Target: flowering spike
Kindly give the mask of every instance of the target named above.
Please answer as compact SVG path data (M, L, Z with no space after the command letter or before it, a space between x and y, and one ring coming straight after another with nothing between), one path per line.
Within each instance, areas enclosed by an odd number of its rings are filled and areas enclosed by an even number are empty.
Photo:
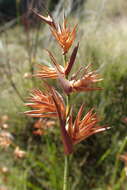
M33 76L38 77L44 79L49 78L54 79L58 78L58 75L55 68L43 65L39 64L38 67L40 70L38 70L36 74Z
M87 65L87 67L83 69L82 67L79 72L75 75L76 76L72 78L74 79L70 81L65 78L65 75L63 75L57 70L59 80L63 89L67 95L68 94L74 92L86 91L101 90L103 89L99 87L94 87L93 84L102 80L103 79L99 78L99 75L94 72L96 71L90 72L88 70L89 67ZM80 75L81 79L76 80L77 75L79 74L81 70L84 70L84 72L82 76L81 77L81 73Z
M82 119L82 116L84 105L81 106L76 117L75 121L73 123L72 110L70 104L69 97L66 96L66 100L67 108L65 105L62 96L52 87L45 83L46 93L39 90L34 90L31 94L29 101L30 102L25 105L33 109L24 113L32 117L43 118L50 117L50 118L54 117L59 118L60 124L61 135L64 148L65 154L71 154L73 151L73 144L76 144L94 134L105 130L108 128L105 126L98 126L98 118L95 112L94 114L92 108ZM66 61L65 69L62 65L59 65L57 61L53 55L49 50L45 50L48 52L52 65L52 67L44 65L39 65L40 70L33 76L39 77L43 79L51 78L52 79L58 79L65 93L68 95L73 92L98 90L102 89L93 85L102 80L98 74L94 71L89 71L90 65L84 68L84 67L79 68L77 72L68 78L68 74L69 75L75 62L76 56L78 51L79 43L73 50L70 59ZM49 25L53 36L54 36L63 51L63 55L67 54L75 39L77 26L76 24L72 30L67 26L67 21L65 18L65 14L62 25L55 23L53 17L47 12L49 16L46 17L37 13L35 10L32 10L40 19ZM42 119L38 121L36 129L38 129L33 133L42 135L45 131L41 129ZM43 121L45 125L45 120L43 120Z
M81 117L83 110L83 105L82 105L79 110L78 114L74 123L73 125L72 120L72 116L71 114L68 122L69 127L68 125L68 133L70 136L72 140L73 144L76 144L94 134L97 133L104 131L109 128L105 127L107 126L99 126L98 123L98 119L96 114L92 113L93 111L93 109L89 111L83 119L81 121Z
M70 81L72 88L72 92L89 91L98 90L102 90L102 88L98 87L94 87L93 84L102 80L99 75L94 72L96 71L90 72L88 70L90 66L89 64L86 68L84 68L84 73L81 75L80 73L80 78L82 78L77 80L75 79L77 76L77 74L78 76L81 70L82 72L83 68L81 68L75 76L72 81Z
M61 25L55 23L53 18L48 12L48 16L46 17L37 13L36 11L32 9L33 13L37 15L42 21L50 25L50 27L52 34L56 39L63 50L63 54L66 54L70 48L75 38L76 33L76 29L77 25L76 24L71 32L70 29L66 27L66 24L67 22L64 16L63 26L61 28Z
M51 27L51 30L52 34L56 39L59 44L63 50L63 54L66 54L72 45L75 39L76 33L76 29L77 25L75 25L72 31L72 33L69 28L66 27L66 19L64 19L63 23L63 27L61 27L58 23L57 28L55 28Z
M58 116L57 113L56 107L54 103L52 95L49 93L49 89L47 89L48 94L43 92L39 90L34 90L31 94L31 98L29 98L30 103L27 103L26 106L28 106L32 108L33 108L33 110L24 112L25 114L30 116L33 117L43 117L41 118L48 117L56 117ZM60 106L61 112L62 113L64 114L64 104L62 100L60 99L58 93L57 96L57 101L58 101ZM45 86L47 87L46 84Z

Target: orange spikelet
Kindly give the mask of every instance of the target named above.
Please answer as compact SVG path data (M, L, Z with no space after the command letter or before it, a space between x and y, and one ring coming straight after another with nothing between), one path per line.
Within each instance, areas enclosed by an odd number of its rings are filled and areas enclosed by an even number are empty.
M58 117L57 112L56 106L54 102L53 95L51 94L51 90L49 89L53 88L45 84L45 86L46 92L42 92L41 90L37 89L33 90L31 94L31 97L29 99L29 103L24 104L29 107L33 108L33 110L24 112L26 115L33 117L42 118ZM59 104L60 105L61 113L64 114L65 110L64 102L63 102L62 98L58 92L57 93L56 97Z
M70 29L70 28L66 26L67 24L67 22L65 18L64 17L63 26L62 28L61 25L58 24L57 28L51 27L51 30L52 34L56 39L59 44L63 50L63 54L66 54L72 45L75 39L76 33L76 29L77 25L76 24L71 32Z
M100 87L95 87L94 84L102 80L103 80L98 74L97 75L95 71L90 72L92 71L88 71L88 69L89 69L91 65L86 66L88 67L82 68L74 75L76 76L74 76L72 81L70 81L71 83L72 88L72 92L89 91L98 90L102 90L101 89ZM83 74L80 74L80 79L76 79L77 75L79 75L80 71L82 71L83 69Z
M99 126L98 123L98 119L96 114L94 112L93 114L93 109L90 110L83 118L82 120L81 118L83 110L83 104L80 108L76 118L73 124L72 117L72 113L69 117L68 123L68 127L67 129L68 133L72 140L73 144L76 144L83 140L87 139L88 137L92 135L106 130L107 129L109 129L105 126Z
M56 26L56 25L52 16L48 13L48 16L47 17L42 15L38 13L33 9L32 8L32 12L38 16L42 21L50 25L50 26L55 28Z

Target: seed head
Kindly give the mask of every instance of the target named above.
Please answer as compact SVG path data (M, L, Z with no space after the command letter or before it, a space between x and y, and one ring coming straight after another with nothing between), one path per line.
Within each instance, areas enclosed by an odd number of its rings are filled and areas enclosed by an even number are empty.
M52 34L55 38L63 50L63 54L66 54L72 45L75 39L76 35L76 29L77 25L76 24L72 30L71 32L70 27L67 28L67 22L65 18L64 19L63 24L62 26L58 24L57 27L58 28L51 27L51 30Z
M97 116L96 113L93 113L93 109L90 110L83 118L82 120L81 118L83 111L83 106L84 108L83 104L80 108L76 118L74 122L72 121L73 117L72 119L72 113L70 116L68 122L67 129L68 133L72 140L73 144L76 144L82 141L83 140L87 139L88 137L92 135L106 130L107 128L107 126L100 126L98 123L99 121Z

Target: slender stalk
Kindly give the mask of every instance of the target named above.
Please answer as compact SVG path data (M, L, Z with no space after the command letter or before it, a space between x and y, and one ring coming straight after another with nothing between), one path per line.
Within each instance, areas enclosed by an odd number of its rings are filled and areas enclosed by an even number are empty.
M68 183L69 169L69 155L65 155L64 158L64 179L63 186L63 190L68 190ZM67 117L70 109L70 95L66 95L66 115ZM64 67L66 67L66 59L67 59L66 55L64 55Z
M68 180L68 170L69 166L68 168L69 162L69 156L67 155L65 155L64 160L65 158L64 165L64 179L63 190L67 190L68 188L68 182L67 184Z
M120 154L122 153L124 149L127 144L127 138L125 138L117 154L117 157L115 163L114 172L112 176L112 185L114 185L116 180L118 170L119 170L120 159L119 158Z
M126 173L125 169L127 168L123 168L121 172L120 177L118 180L118 182L116 182L115 186L114 184L114 189L121 189L122 187L122 183L123 185L124 180L126 180Z
M66 66L67 56L65 55L67 54L63 55L63 60L64 64L63 64L65 68Z

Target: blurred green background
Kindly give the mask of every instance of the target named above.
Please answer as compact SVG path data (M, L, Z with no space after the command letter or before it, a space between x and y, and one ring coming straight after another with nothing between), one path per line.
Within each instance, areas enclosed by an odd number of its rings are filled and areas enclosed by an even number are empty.
M68 19L68 23L73 27L75 23L78 23L77 37L75 45L79 40L80 44L75 66L73 72L80 66L84 66L91 63L93 66L101 75L104 80L99 84L104 90L97 92L79 93L73 95L71 101L74 104L75 116L82 102L86 105L86 111L94 107L103 123L111 126L110 130L100 134L95 135L75 147L75 152L71 159L69 182L71 185L69 190L126 190L127 184L127 179L124 168L124 163L119 160L119 155L127 151L127 124L126 120L127 114L127 0L121 0L54 0L46 1L40 0L36 1L4 0L0 0L0 118L2 129L2 117L6 115L8 119L4 124L8 125L8 131L13 135L14 143L27 153L25 158L20 160L14 157L14 147L10 146L6 151L0 148L0 190L58 190L62 189L63 179L63 159L63 147L60 140L59 127L56 126L42 137L33 135L33 128L35 120L27 117L22 113L27 110L23 103L29 95L30 90L36 87L42 88L42 80L29 77L36 69L37 63L44 64L50 61L44 49L47 48L52 51L59 62L62 61L61 53L55 40L51 36L50 30L46 24L42 23L29 11L32 6L41 13L45 14L45 7L51 11L55 19L60 23L64 10ZM50 81L59 91L60 84ZM3 167L9 168L7 173L2 171ZM69 53L71 55L72 48Z

